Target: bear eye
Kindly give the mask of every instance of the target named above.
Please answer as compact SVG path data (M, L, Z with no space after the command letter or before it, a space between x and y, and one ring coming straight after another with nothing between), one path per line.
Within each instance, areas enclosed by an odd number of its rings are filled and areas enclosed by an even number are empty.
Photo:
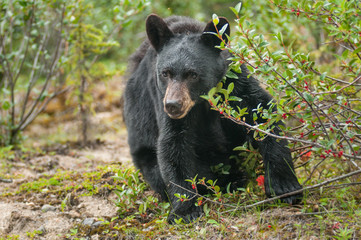
M192 79L197 79L198 78L198 74L194 72L192 72L191 71L190 76Z
M166 71L162 71L162 73L161 73L164 78L170 77L169 76L169 71L164 70Z

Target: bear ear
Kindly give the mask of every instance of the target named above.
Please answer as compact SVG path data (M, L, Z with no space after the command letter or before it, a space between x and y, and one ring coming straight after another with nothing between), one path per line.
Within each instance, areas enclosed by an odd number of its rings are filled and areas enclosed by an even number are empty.
M147 17L146 22L146 30L148 38L150 42L158 53L168 40L174 36L173 32L170 30L164 20L155 14L152 14Z
M217 32L224 31L222 35L222 38L227 44L228 40L228 36L230 36L230 28L229 23L227 19L223 17L219 17L219 21L215 28L215 26L213 21L208 22L208 23L205 28L201 37L201 40L206 44L214 48L215 46L219 46L220 45L222 41L218 36ZM220 49L216 48L214 49L216 49L220 51Z

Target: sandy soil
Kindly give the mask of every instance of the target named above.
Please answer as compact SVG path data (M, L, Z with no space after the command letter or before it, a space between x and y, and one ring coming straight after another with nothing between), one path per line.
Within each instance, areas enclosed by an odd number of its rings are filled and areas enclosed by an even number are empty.
M41 149L45 151L39 154L35 153L28 157L16 153L14 159L0 159L0 167L7 167L6 174L12 178L0 180L0 193L11 192L18 189L21 184L34 181L40 178L53 175L58 171L76 171L80 174L96 170L96 167L112 164L131 165L126 131L122 118L119 103L119 95L111 97L106 95L97 97L96 104L97 114L91 116L89 133L90 145L84 148L80 148L76 141L79 136L80 123L75 118L59 117L66 114L53 114L50 107L47 114L38 118L25 133L29 138L26 142L28 149ZM110 192L105 194L79 197L69 196L70 202L64 211L61 211L61 199L56 195L48 194L44 200L44 193L23 194L15 196L0 196L0 239L7 236L18 235L20 239L32 239L30 234L37 230L44 232L41 236L36 235L35 239L64 239L74 226L96 224L99 218L107 219L117 215L117 209L114 203L115 194ZM102 95L98 92L107 92L107 88L115 88L111 86L100 86L96 94ZM62 104L56 103L58 110ZM111 181L107 175L105 181ZM120 81L113 81L113 85ZM58 117L59 121L53 119Z

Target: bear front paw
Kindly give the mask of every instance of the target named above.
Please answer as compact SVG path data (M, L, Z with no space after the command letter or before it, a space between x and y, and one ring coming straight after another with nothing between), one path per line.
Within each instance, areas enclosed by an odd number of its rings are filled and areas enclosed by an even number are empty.
M279 196L288 193L296 191L302 189L302 187L299 183L297 179L298 178L286 179L288 180L282 179L284 181L274 181L277 179L273 178L273 182L272 179L270 184L267 180L265 184L266 195L269 197ZM299 203L302 199L303 195L303 193L300 193L281 198L280 200L285 203L291 204L295 204Z

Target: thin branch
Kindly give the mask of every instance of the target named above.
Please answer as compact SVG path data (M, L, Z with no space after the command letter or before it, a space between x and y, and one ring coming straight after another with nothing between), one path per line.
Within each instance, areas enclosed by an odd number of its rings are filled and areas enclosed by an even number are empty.
M19 77L24 64L27 56L28 54L30 39L30 34L33 24L34 17L35 13L35 0L33 0L32 7L31 16L29 20L29 24L27 33L24 38L24 39L28 39L27 40L23 56L22 55L22 60L19 65L17 73L15 74L14 81L14 85L16 85L16 83ZM14 71L15 72L16 72L15 68ZM17 56L20 56L20 52L19 55ZM14 62L16 62L15 60Z
M35 57L33 63L29 79L29 83L27 91L22 108L21 114L20 121L22 121L25 113L26 107L28 103L29 97L31 91L36 78L34 77L35 75L35 70L37 66L38 61L40 54L43 50L45 46L46 39L48 35L46 34L44 34L43 38L40 45Z
M59 91L57 91L50 96L42 105L42 106L38 108L38 111L34 112L27 120L27 121L22 124L20 129L19 130L21 131L25 129L40 113L44 111L45 107L47 106L50 101L59 95L70 90L73 87L68 87Z
M309 181L316 170L319 166L320 165L327 159L327 157L325 158L320 160L314 167L312 171L309 175L308 178L301 184L303 185Z
M291 214L284 216L283 214L282 217L287 217L291 218L307 216L328 214L339 214L352 213L355 211L325 211L321 212L309 212L305 213Z
M47 77L44 84L42 89L39 94L37 98L33 104L30 111L28 113L15 129L15 131L19 131L20 129L24 129L27 125L27 123L24 127L24 123L29 122L28 119L31 116L43 95L45 91L46 90L51 78L53 77L53 73L54 71L60 56L59 51L60 53L60 47L62 44L62 40L63 40L60 35L56 48L50 67L50 71L48 72ZM64 23L65 11L65 6L66 8L65 2L62 10L60 22L61 22L59 33L61 36Z
M361 185L361 182L350 182L352 183L348 183L333 185L323 187L325 188L341 188L350 186Z
M347 85L342 87L339 89L334 91L326 92L312 92L313 95L331 94L335 94L338 93L348 87L352 86L356 86L356 84L355 83L361 79L361 75L357 76L351 83L347 83Z
M243 207L239 207L245 209L251 208L266 203L276 200L277 200L281 198L292 196L298 194L299 194L307 190L311 190L316 189L333 182L356 175L361 173L361 170L357 170L347 174L337 177L327 180L321 183L306 187L302 189L298 190L288 193L284 194L271 198L265 200L249 205Z

